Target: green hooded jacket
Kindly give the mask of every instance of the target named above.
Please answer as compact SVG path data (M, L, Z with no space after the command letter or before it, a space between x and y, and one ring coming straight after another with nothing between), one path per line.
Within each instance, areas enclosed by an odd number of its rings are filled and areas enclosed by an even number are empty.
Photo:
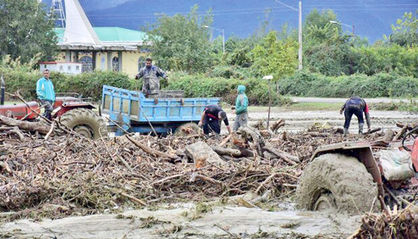
M246 87L243 85L239 85L237 89L238 91L238 97L237 95L235 106L236 110L236 114L241 114L247 112L248 102L248 98L245 93Z

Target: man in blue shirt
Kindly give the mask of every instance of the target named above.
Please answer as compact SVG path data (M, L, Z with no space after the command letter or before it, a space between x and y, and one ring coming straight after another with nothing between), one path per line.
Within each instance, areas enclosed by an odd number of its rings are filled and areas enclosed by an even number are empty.
M55 96L54 87L52 81L48 78L50 77L50 73L48 69L46 69L42 72L44 76L37 81L36 89L37 97L41 104L45 109L43 116L50 120L51 120L51 114L53 110L53 105L55 101Z

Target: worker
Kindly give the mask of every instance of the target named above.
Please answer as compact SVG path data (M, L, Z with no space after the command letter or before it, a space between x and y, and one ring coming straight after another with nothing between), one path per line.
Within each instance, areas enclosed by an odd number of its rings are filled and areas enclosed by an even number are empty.
M247 111L248 103L248 98L245 93L246 87L243 85L239 85L237 89L238 93L238 95L236 99L235 106L236 118L234 123L233 130L236 131L240 128L238 127L243 127L247 126L248 120L248 115Z
M160 81L159 77L163 78L168 79L164 71L163 71L159 68L156 66L152 65L152 60L151 58L147 58L145 67L141 68L138 74L136 75L135 79L138 79L143 78L143 82L142 91L148 99L149 98L158 98L158 96L160 88Z
M229 135L231 132L231 128L230 128L226 112L222 110L221 106L215 105L208 105L210 106L206 106L202 114L201 120L199 122L199 126L203 126L204 135L205 134L207 135L212 132L216 134L220 134L221 130L221 121L223 120L227 128Z
M50 73L48 69L43 70L43 77L38 80L36 86L36 91L37 97L43 107L44 107L45 111L43 115L47 119L51 120L51 114L53 110L53 105L55 101L55 96L54 87L52 82L50 79Z
M356 96L353 96L345 102L345 103L340 110L340 115L344 111L345 120L344 127L344 135L348 135L348 127L349 129L351 119L353 114L358 118L359 126L359 134L363 133L364 122L363 115L364 112L369 132L370 130L370 122L369 109L364 99L361 98Z

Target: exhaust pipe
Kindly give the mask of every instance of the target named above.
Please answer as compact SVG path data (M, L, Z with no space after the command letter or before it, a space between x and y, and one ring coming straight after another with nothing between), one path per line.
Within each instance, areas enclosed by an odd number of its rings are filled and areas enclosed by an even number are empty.
M4 105L5 93L5 84L4 79L2 74L1 79L1 90L0 95L1 93L0 98L0 105Z

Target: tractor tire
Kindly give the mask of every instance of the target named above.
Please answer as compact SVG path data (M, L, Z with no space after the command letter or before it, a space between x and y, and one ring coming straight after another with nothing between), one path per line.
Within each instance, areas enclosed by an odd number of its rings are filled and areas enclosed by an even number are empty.
M70 129L87 138L93 139L97 139L101 137L107 137L107 127L105 121L93 111L89 109L83 108L78 108L67 111L60 117L59 122Z
M174 136L176 136L180 137L194 134L198 134L200 131L200 127L195 123L190 122L188 123L183 124L176 128L175 133L174 131Z
M377 185L373 181L372 175L368 172L365 166L357 159L353 157L340 154L324 154L314 159L304 170L299 182L296 192L296 198L298 207L310 210L318 211L323 210L335 210L339 212L345 212L351 214L361 214L369 211L378 209L378 194Z

